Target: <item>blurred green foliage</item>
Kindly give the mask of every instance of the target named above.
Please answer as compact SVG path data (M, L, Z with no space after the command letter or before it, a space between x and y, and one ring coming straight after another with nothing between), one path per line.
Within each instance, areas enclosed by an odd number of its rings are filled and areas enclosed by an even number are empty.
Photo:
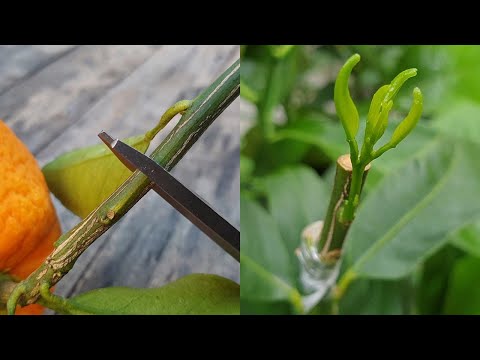
M390 82L399 72L409 68L418 68L418 74L414 81L407 82L397 96L384 137L389 140L398 122L406 116L411 105L412 88L419 87L424 95L424 113L414 131L396 148L375 161L369 174L357 216L346 239L340 279L348 269L358 275L347 289L336 310L341 314L480 314L480 298L475 281L480 275L480 180L480 46L264 46L242 45L241 50L242 139L241 144L241 226L242 230L241 287L242 313L301 313L305 311L301 300L304 295L299 279L299 263L294 252L299 245L301 230L310 223L323 218L333 183L334 163L338 156L350 151L333 103L334 82L339 69L352 54L359 53L362 58L352 73L350 91L359 111L361 135L373 93L381 86ZM310 312L315 314L331 313L333 308L326 298Z

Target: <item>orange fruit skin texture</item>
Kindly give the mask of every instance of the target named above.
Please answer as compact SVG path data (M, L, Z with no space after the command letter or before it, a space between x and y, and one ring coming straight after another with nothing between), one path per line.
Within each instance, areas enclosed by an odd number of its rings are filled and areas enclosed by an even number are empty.
M22 142L4 122L0 119L0 272L6 273L17 279L24 279L38 267L52 251L54 242L61 236L61 228L50 195L45 179L34 157ZM17 308L16 314L41 314L44 308L39 305L35 304L21 308Z

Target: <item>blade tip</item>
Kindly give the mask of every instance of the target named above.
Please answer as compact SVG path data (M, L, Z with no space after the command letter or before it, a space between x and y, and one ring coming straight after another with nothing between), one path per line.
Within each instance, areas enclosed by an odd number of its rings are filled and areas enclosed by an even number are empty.
M114 139L104 131L101 131L98 135L98 136L105 144L111 148L113 148L116 144L118 140L116 139Z

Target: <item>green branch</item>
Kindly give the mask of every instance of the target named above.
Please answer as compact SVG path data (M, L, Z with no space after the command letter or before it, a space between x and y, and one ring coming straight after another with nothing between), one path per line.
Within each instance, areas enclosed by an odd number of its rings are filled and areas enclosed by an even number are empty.
M43 282L40 287L40 297L37 302L43 306L47 307L51 309L60 314L69 315L93 315L93 314L76 308L70 301L66 299L56 295L52 294L50 290L51 285L47 282Z
M343 214L345 201L348 201L351 191L355 191L359 198L370 166L364 167L361 175L353 173L360 168L352 166L349 153L338 157L336 164L336 171L332 193L318 244L318 248L319 254L322 260L328 263L333 263L339 258L344 241L351 223ZM360 179L358 185L353 180Z
M263 92L263 98L258 103L258 116L260 128L264 139L270 139L273 137L275 129L273 121L273 112L278 103L280 97L279 94L282 88L281 84L285 75L283 74L282 69L281 59L274 58L271 65L268 68L266 87Z
M135 171L114 193L75 227L60 237L54 250L47 258L44 263L27 278L18 284L12 292L7 305L8 313L13 314L17 304L23 306L36 302L40 295L40 290L48 284L48 288L56 284L71 269L78 258L92 243L126 214L150 189L151 184L147 177L139 171ZM166 169L171 170L204 132L240 93L240 64L239 59L193 101L176 126L150 156L155 161Z
M149 140L153 140L153 139L157 134L160 131L168 124L170 120L178 114L184 112L189 109L192 105L194 101L188 100L183 100L178 102L168 109L162 116L158 124L153 129L149 131L145 134L145 138Z

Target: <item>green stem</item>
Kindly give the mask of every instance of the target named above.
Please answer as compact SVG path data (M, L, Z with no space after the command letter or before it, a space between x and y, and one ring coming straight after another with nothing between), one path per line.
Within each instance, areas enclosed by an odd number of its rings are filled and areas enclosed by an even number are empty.
M338 304L338 303L345 293L352 282L353 281L357 278L357 274L351 270L347 270L347 272L342 276L338 282L337 286L334 288L333 295L333 301Z
M347 142L349 145L350 151L350 155L352 164L356 164L358 162L359 154L358 145L355 138L349 139L347 137Z
M356 210L359 204L361 194L370 166L370 161L372 151L370 142L366 142L362 147L360 158L354 163L353 168L351 182L348 199L346 203L342 212L342 216L344 221L350 223L354 220Z
M361 191L364 179L365 166L361 163L354 166L352 173L351 180L351 185L349 191L348 199L344 207L342 217L345 222L349 222L353 221L355 215L355 211L358 206Z
M390 142L386 144L382 146L382 147L375 151L372 150L371 156L372 160L373 160L379 157L384 153L389 150L395 147L397 145L393 146L390 143Z
M349 153L341 156L337 160L336 175L328 209L325 218L318 245L320 255L325 261L334 262L338 259L346 236L352 221L346 216L345 212L349 211L347 206L350 205L350 198L355 199L355 195L351 194L357 194L359 198L370 166L365 167L361 164L352 168L352 166ZM357 179L361 180L358 183Z
M194 101L188 100L181 100L169 108L167 110L162 116L160 120L156 126L145 134L145 138L151 141L157 134L160 131L168 124L170 120L178 114L183 112L189 109L192 105Z
M60 314L75 315L93 315L77 308L70 302L66 299L59 296L55 295L50 292L50 285L48 282L44 282L40 287L40 293L41 297L38 301L41 305L49 308Z
M263 138L266 139L271 139L274 134L273 111L278 104L279 98L279 93L284 74L282 72L281 60L274 58L268 69L267 80L266 86L263 93L264 96L258 106L259 118L259 123Z
M41 266L15 287L7 303L7 308L10 314L14 313L17 303L22 306L34 303L39 297L39 291L42 284L47 283L51 286L55 285L73 266L78 257L99 237L125 215L151 188L151 184L147 177L137 170L107 199L71 230L61 236L57 243L58 245ZM196 98L175 127L150 156L156 162L167 170L171 170L203 133L240 93L240 64L238 60Z
M253 103L253 104L257 104L259 100L259 96L258 93L249 86L243 81L241 81L241 96L247 100Z

